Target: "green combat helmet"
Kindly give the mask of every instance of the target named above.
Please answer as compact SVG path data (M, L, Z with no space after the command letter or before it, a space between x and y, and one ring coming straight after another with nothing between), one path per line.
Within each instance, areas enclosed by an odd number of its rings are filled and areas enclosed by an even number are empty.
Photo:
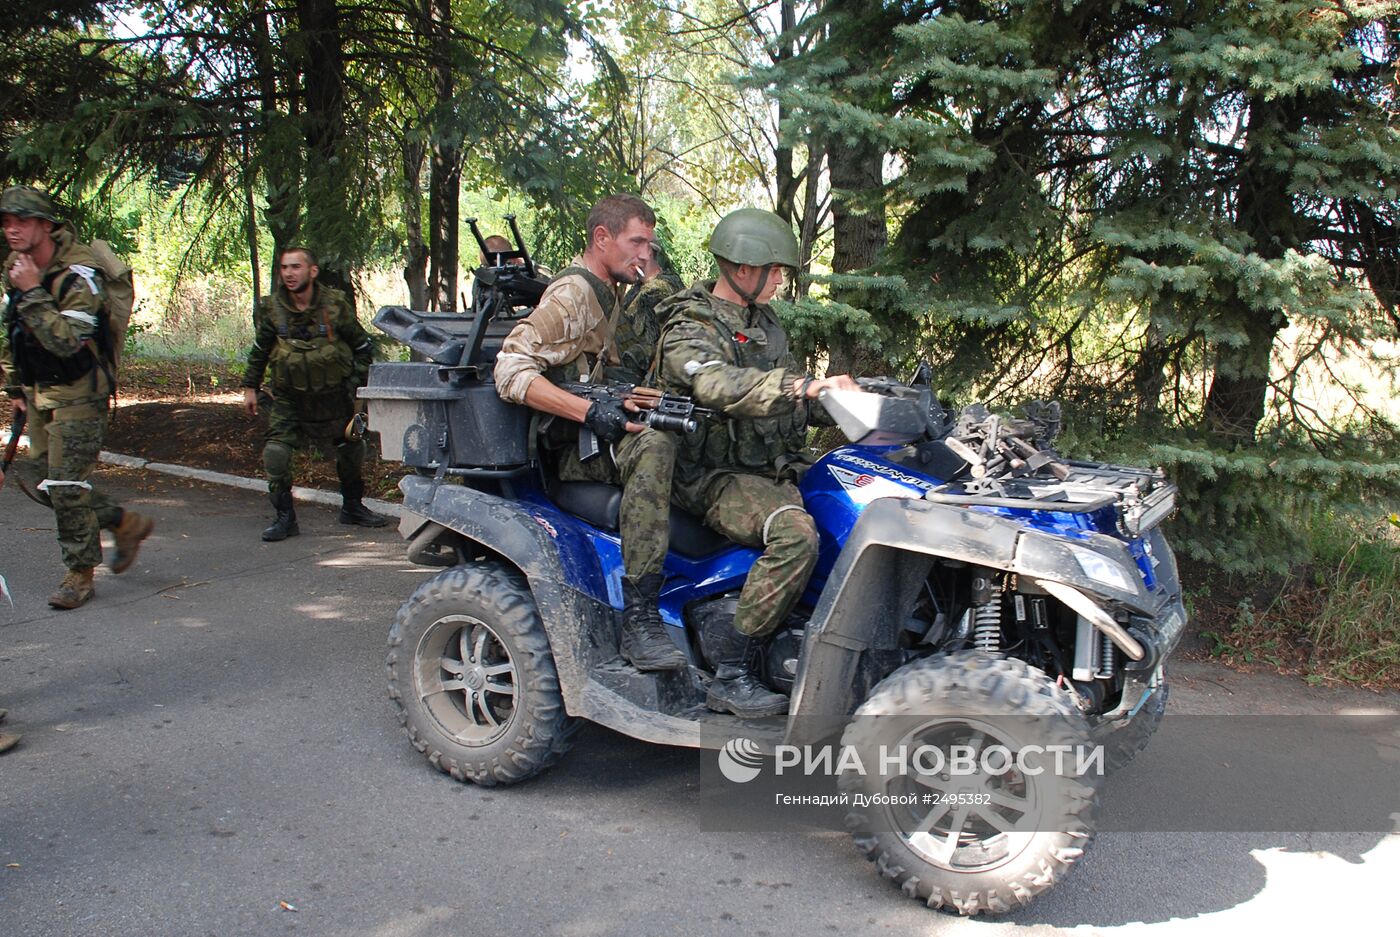
M716 226L709 240L708 250L716 256L737 264L761 267L777 264L792 268L800 267L798 243L789 225L772 212L751 208L737 209L725 216Z
M0 196L0 214L11 214L21 218L41 218L56 224L60 223L56 206L48 195L30 186L19 185L7 188Z

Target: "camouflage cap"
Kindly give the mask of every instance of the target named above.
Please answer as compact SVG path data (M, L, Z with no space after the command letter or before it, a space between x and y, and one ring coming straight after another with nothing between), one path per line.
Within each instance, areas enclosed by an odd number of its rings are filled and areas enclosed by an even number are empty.
M0 214L12 214L22 218L42 218L56 224L60 222L56 205L47 194L31 186L19 185L7 188L0 196Z

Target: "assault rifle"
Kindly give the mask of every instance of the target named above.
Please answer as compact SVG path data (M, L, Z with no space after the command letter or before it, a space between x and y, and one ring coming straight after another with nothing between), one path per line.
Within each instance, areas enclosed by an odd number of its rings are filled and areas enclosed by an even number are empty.
M15 412L10 439L4 450L3 460L0 464L0 487L3 487L5 479L16 456L19 439L25 428L27 420L27 408Z
M662 393L658 390L623 382L601 381L565 383L560 384L561 389L588 400L621 407L629 401L638 408L637 412L627 411L629 421L663 431L693 433L697 431L702 420L714 415L715 411L695 406L692 397ZM578 452L580 461L586 462L598 456L601 450L597 435L585 426L579 425Z

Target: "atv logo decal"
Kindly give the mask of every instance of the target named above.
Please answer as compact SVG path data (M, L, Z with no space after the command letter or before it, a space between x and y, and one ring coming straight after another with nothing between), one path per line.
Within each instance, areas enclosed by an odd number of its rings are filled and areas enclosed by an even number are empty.
M864 472L860 472L830 464L829 471L851 499L858 504L867 504L879 498L892 497L910 497L908 489L887 478Z
M762 751L758 744L749 738L742 737L729 740L718 753L718 766L721 773L728 780L735 783L747 783L759 775L762 762Z
M546 519L537 515L532 515L533 519L554 539L558 539L558 534L556 528Z
M842 453L838 457L841 462L862 468L883 478L918 488L925 491L938 487L927 479L898 470L890 466L872 461L854 454Z

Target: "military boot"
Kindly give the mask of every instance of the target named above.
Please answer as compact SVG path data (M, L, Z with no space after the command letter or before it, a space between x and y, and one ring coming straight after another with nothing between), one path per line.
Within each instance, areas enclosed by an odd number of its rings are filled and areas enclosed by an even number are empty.
M668 636L659 612L658 602L662 578L661 574L649 574L634 580L625 576L622 581L624 601L623 622L620 643L620 653L639 671L658 671L686 668L687 658Z
M281 541L299 534L299 528L294 510L292 494L290 491L270 493L270 500L276 512L276 518L273 524L268 527L262 532L261 539L267 542Z
M15 747L20 741L22 736L16 733L0 732L0 753L5 752Z
M56 592L49 597L48 603L52 608L71 610L79 607L94 597L93 568L70 570L67 574Z
M767 688L753 672L751 661L754 644L752 639L735 629L730 621L712 619L706 622L701 632L702 651L715 670L707 692L706 705L711 711L732 713L742 718L759 718L787 713L789 698Z
M152 532L154 525L154 520L131 511L123 510L121 522L113 529L114 543L114 553L109 564L113 573L120 574L130 567L135 560L141 544Z
M342 500L342 508L339 515L339 523L346 525L354 525L373 528L383 527L387 522L386 518L372 512L362 502L365 486L362 480L353 482L342 482L341 488Z

